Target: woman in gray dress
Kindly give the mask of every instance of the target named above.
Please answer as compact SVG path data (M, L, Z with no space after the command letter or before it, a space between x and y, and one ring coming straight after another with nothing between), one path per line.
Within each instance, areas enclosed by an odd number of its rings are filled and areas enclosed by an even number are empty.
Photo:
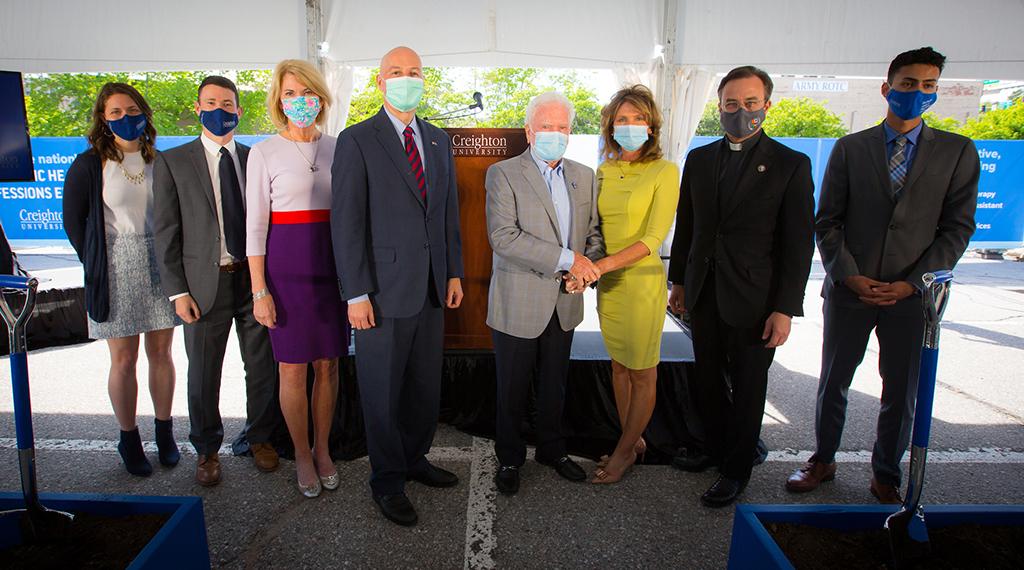
M89 337L107 340L111 361L107 388L121 432L118 450L127 470L133 475L148 476L153 468L144 453L136 420L137 386L136 367L142 334L149 366L149 388L155 411L155 433L161 465L172 466L181 458L172 433L171 410L175 379L171 348L174 326L179 324L171 303L161 290L152 236L152 166L156 152L154 145L156 135L150 108L138 90L124 83L107 83L102 87L93 110L88 150L78 155L70 167L65 180L63 211L65 230L84 267Z

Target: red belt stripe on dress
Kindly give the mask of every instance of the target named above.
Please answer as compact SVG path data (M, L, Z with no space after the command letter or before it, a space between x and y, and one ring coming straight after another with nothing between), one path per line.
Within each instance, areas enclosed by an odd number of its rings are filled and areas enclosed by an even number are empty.
M323 209L319 210L287 211L271 211L271 224L295 224L314 223L329 222L330 218L330 209Z

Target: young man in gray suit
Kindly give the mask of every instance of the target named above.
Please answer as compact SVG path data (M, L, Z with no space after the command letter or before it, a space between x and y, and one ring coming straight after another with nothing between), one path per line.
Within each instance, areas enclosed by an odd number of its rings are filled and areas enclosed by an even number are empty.
M415 116L424 89L420 57L410 48L398 47L388 52L382 59L376 84L385 97L382 109L373 117L345 129L338 138L332 170L332 241L342 297L348 302L348 316L355 333L357 374L372 472L370 482L372 496L384 516L396 524L412 526L419 518L404 490L407 479L432 487L453 487L459 482L456 475L431 464L427 459L438 419L444 336L444 308L455 309L461 304L463 271L456 175L448 134Z
M934 102L945 57L928 47L901 53L892 62L880 92L890 105L883 124L839 139L832 153L824 176L816 223L816 239L827 274L823 287L824 307L824 342L816 412L817 449L811 460L788 479L786 486L791 492L808 492L836 476L835 458L845 421L848 390L857 367L863 359L869 335L874 329L879 342L879 369L882 380L881 404L873 453L870 492L882 503L900 503L900 462L908 444L914 409L924 323L920 295L923 273L955 266L975 229L979 159L973 142L962 136L929 128L920 116Z
M520 485L519 468L525 463L526 447L520 431L535 373L538 412L536 461L554 468L561 477L578 482L586 478L585 472L567 455L561 430L567 374L574 328L583 320L583 295L568 293L563 283L566 278L588 284L600 276L593 262L604 256L604 245L599 228L595 175L592 169L563 157L574 116L574 107L563 94L548 91L533 98L526 108L526 135L531 147L519 156L491 165L486 174L486 210L489 240L494 253L489 293L487 323L493 330L497 375L497 425L495 449L500 465L494 481L502 494L516 494Z
M200 84L195 110L203 126L201 136L194 141L158 154L154 166L154 230L157 258L163 289L175 306L176 313L185 322L184 337L188 361L188 401L190 420L190 439L198 454L196 480L201 486L214 486L222 479L218 452L223 440L223 426L219 410L219 399L223 361L230 329L234 321L246 372L247 422L232 447L237 455L251 449L257 469L267 472L277 469L279 457L269 440L280 415L277 399L277 376L267 331L253 316L250 278L246 261L244 191L246 161L249 148L233 141L233 132L242 113L235 84L225 77L209 76Z

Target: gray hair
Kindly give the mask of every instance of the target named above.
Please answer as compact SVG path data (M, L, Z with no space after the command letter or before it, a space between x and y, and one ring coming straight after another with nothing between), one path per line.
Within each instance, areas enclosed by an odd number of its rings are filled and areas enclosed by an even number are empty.
M548 91L535 96L529 102L526 108L526 125L530 125L536 111L539 107L547 104L556 103L560 104L569 111L569 124L572 125L575 115L575 110L571 101L563 94L557 91Z

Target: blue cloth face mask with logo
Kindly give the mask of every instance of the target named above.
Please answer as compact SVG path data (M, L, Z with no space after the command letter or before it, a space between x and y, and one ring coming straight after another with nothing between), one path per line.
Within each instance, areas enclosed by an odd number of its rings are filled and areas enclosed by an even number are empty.
M137 115L125 115L119 119L106 122L111 132L126 141L133 141L139 138L143 133L147 124L146 116L141 113Z
M919 90L909 91L899 91L894 88L890 88L886 98L890 108L896 116L904 120L910 120L919 117L933 105L937 99L937 93L931 93L927 94Z
M613 138L625 151L635 151L641 148L647 141L649 137L647 125L626 125L615 125L613 131Z
M424 83L421 78L409 77L393 77L385 81L386 89L385 96L388 102L394 107L401 112L406 112L414 110L420 103L423 93Z
M533 148L538 157L546 161L555 161L561 159L565 152L568 142L568 136L563 133L556 131L539 131L534 133L534 137Z
M219 137L228 134L237 127L239 120L238 115L220 108L212 110L202 110L199 114L199 118L202 125L214 135Z

